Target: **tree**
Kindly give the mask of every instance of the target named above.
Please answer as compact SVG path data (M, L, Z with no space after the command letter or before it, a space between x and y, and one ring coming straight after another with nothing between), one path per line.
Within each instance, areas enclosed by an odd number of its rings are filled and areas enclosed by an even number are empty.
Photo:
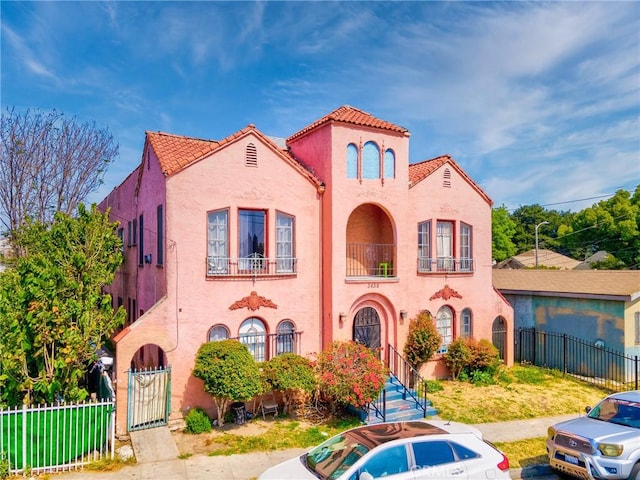
M492 256L495 261L499 262L511 257L517 253L515 245L512 240L516 230L516 225L505 206L504 205L498 208L492 209Z
M235 340L223 340L205 343L201 346L197 353L193 375L204 381L204 390L212 396L216 406L218 423L221 427L224 423L224 415L229 402L235 400L248 400L261 393L262 388L259 369L257 364L245 345Z
M297 393L311 394L315 388L316 384L315 372L312 364L309 359L293 353L285 353L274 357L262 364L262 374L265 381L271 389L282 392L283 393L284 407L283 411L286 413L292 400Z
M89 211L81 204L76 218L58 211L50 225L28 219L17 232L16 240L26 254L18 259L15 266L0 275L0 402L11 405L38 403L51 403L57 400L76 401L86 398L87 392L80 385L89 363L96 359L96 351L125 319L123 307L114 312L110 295L102 293L102 287L113 281L116 270L122 261L122 244L115 232L116 224L109 222L108 213L100 213L94 204Z
M386 371L383 364L372 350L361 344L350 341L335 341L318 356L316 367L318 372L320 389L330 398L332 411L335 411L335 402L358 407L363 407L377 398L384 386Z
M19 226L29 217L44 223L50 222L55 212L74 213L81 202L102 183L102 179L108 166L118 154L118 147L108 129L98 129L94 123L82 123L76 118L67 118L55 111L45 112L28 110L21 113L12 108L2 112L0 123L0 220L12 239Z
M405 358L417 370L432 357L442 343L442 337L438 331L431 315L428 311L423 311L410 321L408 334L404 349Z

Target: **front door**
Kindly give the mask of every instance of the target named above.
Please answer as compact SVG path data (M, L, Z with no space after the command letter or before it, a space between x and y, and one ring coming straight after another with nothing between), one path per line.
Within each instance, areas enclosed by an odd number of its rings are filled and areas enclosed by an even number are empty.
M381 334L380 319L376 310L371 307L364 307L357 312L354 319L353 334L353 340L358 343L362 344L375 351L379 351L381 344Z

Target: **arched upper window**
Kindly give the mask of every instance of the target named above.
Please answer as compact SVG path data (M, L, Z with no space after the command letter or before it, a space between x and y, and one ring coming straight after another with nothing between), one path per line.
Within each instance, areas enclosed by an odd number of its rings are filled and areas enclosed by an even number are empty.
M395 178L395 155L392 149L387 149L384 154L384 178L387 179L391 178Z
M279 323L276 330L277 332L277 355L284 353L295 353L294 345L295 341L295 327L292 321L288 320L284 320Z
M366 179L373 179L380 178L380 151L376 143L370 141L364 144L363 150L362 167L362 177Z
M470 309L466 308L462 310L461 315L460 336L463 338L471 338L473 333L472 326L472 313Z
M266 330L264 324L259 318L251 317L244 321L241 325L239 331L239 341L247 346L255 361L260 362L266 360Z
M219 324L214 326L209 330L208 337L208 341L210 342L224 340L229 338L229 331L226 326Z
M347 147L347 162L346 166L347 172L347 178L357 178L358 172L358 150L356 144L349 144Z
M448 345L453 341L453 313L450 307L444 306L438 310L436 317L436 328L442 338L442 342L440 347L436 353L446 353L448 349Z

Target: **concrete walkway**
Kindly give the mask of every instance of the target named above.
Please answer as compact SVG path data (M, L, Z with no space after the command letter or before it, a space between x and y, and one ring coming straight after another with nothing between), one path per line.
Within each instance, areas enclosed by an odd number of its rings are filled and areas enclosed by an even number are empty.
M175 457L162 461L143 461L131 466L127 466L115 472L92 472L87 470L54 475L50 475L50 479L65 480L186 480L249 480L254 479L266 469L285 460L302 454L307 449L289 449L277 451L221 456L195 455L185 459ZM548 427L558 422L577 417L577 415L565 415L565 416L473 425L482 432L485 439L494 442L510 442L532 438L546 437ZM548 466L537 466L523 469L512 469L511 477L516 479L549 474ZM162 451L165 456L167 451L174 452L175 444L168 438L160 443L153 441L145 446L145 449L156 448ZM149 458L150 452L143 452L143 457ZM169 444L168 451L165 443Z

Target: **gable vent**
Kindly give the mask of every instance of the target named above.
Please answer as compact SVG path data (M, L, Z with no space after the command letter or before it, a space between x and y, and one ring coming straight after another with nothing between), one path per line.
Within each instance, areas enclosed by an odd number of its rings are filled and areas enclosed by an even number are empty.
M451 186L451 173L449 168L445 168L443 175L443 187L448 188L452 187Z
M254 144L253 143L249 143L246 148L246 151L245 166L250 167L257 167L257 150Z

